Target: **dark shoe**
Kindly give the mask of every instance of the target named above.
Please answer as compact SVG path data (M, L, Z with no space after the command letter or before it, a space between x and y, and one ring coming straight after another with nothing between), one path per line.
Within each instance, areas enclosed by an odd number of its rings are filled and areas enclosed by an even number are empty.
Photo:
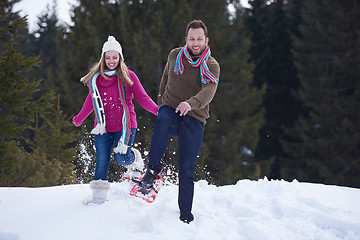
M151 169L147 169L147 170L143 177L140 181L139 186L145 189L149 189L153 187L154 181L156 180L156 176L157 174Z
M188 224L194 220L194 216L192 214L185 216L184 214L180 214L180 218L179 219L183 222Z

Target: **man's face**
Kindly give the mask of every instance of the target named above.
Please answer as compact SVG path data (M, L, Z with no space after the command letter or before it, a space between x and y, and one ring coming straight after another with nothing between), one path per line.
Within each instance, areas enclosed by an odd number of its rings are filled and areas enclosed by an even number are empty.
M201 54L205 49L206 45L207 45L209 40L205 35L203 28L190 28L188 32L188 34L185 39L186 39L186 43L188 47L188 49L193 56Z

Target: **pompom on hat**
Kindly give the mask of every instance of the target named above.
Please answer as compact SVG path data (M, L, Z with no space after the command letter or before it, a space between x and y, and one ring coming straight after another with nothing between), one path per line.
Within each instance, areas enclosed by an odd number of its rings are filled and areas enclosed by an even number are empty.
M124 61L124 57L122 52L122 48L120 44L115 38L114 36L109 36L107 41L103 44L102 51L102 55L101 55L102 57L104 53L108 51L117 51L120 55L123 61Z

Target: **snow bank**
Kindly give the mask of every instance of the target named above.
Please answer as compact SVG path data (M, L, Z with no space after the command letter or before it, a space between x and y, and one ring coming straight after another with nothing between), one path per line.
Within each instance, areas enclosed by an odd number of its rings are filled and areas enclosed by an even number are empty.
M133 239L143 239L202 240L221 239L232 240L286 240L295 239L360 240L360 189L306 183L279 181L269 181L265 179L260 181L241 180L235 185L217 187L209 184L205 181L200 181L195 184L195 195L193 209L195 220L190 224L185 224L178 220L179 215L177 203L178 186L174 185L165 186L161 189L157 198L154 203L150 204L129 195L129 182L112 183L108 196L108 201L102 205L84 206L81 201L92 193L88 184L72 185L43 188L0 188L0 240L52 240Z

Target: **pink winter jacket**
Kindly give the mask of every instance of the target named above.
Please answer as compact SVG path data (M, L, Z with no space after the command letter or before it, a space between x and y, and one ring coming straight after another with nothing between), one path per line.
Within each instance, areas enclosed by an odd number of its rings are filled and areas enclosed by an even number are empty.
M103 102L106 120L106 132L116 132L122 130L122 122L123 108L121 103L117 80L117 75L107 76L112 80L106 80L100 74L96 81L97 86ZM135 73L129 70L129 78L133 81L133 85L126 84L125 90L126 94L126 101L130 114L130 128L137 128L136 114L134 110L134 106L132 100L134 97L143 108L155 115L158 113L158 107L152 99L147 94ZM89 89L89 93L84 103L80 112L73 119L73 121L76 126L80 126L83 122L94 110L91 93ZM95 127L97 124L97 119L95 118Z

